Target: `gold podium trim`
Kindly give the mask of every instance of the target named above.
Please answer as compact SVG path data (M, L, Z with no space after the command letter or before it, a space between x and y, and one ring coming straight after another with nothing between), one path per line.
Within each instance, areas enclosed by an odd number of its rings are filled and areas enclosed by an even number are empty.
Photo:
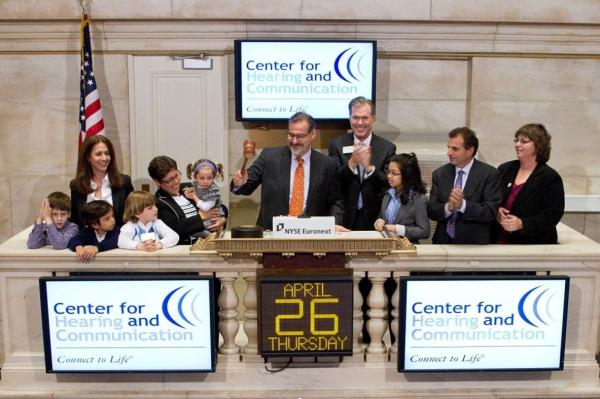
M322 257L329 253L344 253L346 257L374 257L381 258L388 255L392 252L411 254L416 253L416 248L407 238L391 235L387 237L383 232L380 238L361 238L357 237L343 238L308 238L304 239L282 238L217 238L212 235L204 239L198 240L191 248L191 253L196 254L208 251L215 251L225 259L236 257L259 259L264 253L279 253L287 257L292 257L297 253L311 253L315 256Z

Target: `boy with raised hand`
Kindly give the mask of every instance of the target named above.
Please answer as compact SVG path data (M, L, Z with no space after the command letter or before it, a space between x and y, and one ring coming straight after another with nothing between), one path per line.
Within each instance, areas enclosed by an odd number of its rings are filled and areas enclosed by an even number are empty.
M57 250L61 250L66 248L71 238L77 234L79 229L76 224L69 221L71 213L71 200L69 196L62 192L57 191L49 194L42 203L39 214L35 222L33 229L28 236L27 245L28 249L35 249L50 245Z

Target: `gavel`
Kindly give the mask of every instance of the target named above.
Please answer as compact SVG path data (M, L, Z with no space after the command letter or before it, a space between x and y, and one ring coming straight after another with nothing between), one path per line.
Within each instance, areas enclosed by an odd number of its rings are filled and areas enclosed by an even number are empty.
M242 176L245 175L246 171L247 164L249 160L254 158L256 154L256 144L254 141L250 140L245 140L243 143L243 154L244 160L240 171Z

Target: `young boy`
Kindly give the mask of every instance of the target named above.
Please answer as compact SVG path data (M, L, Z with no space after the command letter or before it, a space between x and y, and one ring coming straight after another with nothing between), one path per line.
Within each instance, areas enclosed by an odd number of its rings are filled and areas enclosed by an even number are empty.
M28 249L35 249L50 245L57 250L61 250L66 248L70 239L77 234L79 229L77 225L69 221L71 208L71 201L69 196L62 192L51 192L42 203L39 214L35 222L33 229L30 233L27 242Z
M96 200L85 204L82 208L80 216L81 220L85 227L80 230L78 234L71 239L68 244L69 249L75 252L80 261L84 263L88 263L94 260L96 253L117 248L119 233L119 229L116 225L112 207L108 202L101 200Z

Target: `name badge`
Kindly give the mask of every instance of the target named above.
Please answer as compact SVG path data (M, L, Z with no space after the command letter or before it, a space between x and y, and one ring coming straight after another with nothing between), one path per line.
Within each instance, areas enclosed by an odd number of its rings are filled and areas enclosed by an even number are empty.
M353 153L354 146L344 146L342 150L343 150L343 154L349 154Z

